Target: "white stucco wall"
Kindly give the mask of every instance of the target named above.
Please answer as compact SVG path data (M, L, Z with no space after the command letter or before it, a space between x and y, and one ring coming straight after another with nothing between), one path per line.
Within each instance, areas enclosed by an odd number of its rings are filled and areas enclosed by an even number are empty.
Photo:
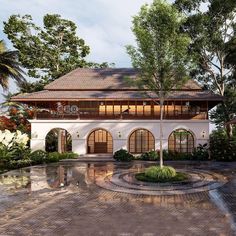
M87 150L87 137L93 130L101 128L105 129L110 132L113 138L113 152L121 148L128 149L128 138L131 132L139 128L143 128L149 130L154 135L156 144L154 148L159 149L159 130L160 124L159 120L30 120L31 124L31 135L32 133L31 146L32 150L36 150L38 149L45 150L45 138L47 134L51 129L56 128L62 128L67 130L71 134L72 138L72 151L79 154L86 154ZM165 149L169 148L168 147L168 138L171 133L172 132L177 129L182 128L186 129L192 132L195 138L195 146L208 142L209 134L209 120L165 120L163 128L164 133L163 136L164 139L163 144ZM119 138L119 131L121 135ZM204 137L202 136L204 131Z

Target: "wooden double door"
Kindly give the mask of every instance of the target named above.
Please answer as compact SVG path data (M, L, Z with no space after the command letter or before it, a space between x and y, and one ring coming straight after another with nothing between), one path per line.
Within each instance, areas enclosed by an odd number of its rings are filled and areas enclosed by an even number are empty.
M113 142L111 134L107 131L103 129L99 129L94 131L89 135L88 140L87 150L89 154L96 153L113 153Z

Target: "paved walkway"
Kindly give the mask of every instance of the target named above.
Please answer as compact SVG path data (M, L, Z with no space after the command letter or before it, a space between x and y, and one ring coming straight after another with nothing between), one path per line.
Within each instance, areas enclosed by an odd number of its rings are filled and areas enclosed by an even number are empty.
M30 192L23 190L18 190L9 197L12 201L4 206L1 206L0 219L0 235L45 235L96 235L120 235L124 236L139 235L151 236L154 235L220 235L234 235L234 218L236 215L236 177L233 165L226 165L220 170L231 179L227 184L217 190L210 192L203 192L191 194L168 196L156 196L134 195L114 192L100 188L92 182L89 183L79 182L77 186L72 184L64 188L52 190L45 189L34 192ZM214 171L219 170L218 166Z

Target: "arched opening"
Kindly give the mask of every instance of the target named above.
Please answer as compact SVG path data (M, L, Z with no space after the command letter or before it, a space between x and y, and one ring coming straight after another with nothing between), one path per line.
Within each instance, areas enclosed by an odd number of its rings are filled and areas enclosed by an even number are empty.
M87 142L87 151L89 154L96 153L113 153L113 140L111 134L107 131L103 129L98 129L89 134Z
M194 150L194 138L193 134L189 131L185 129L177 129L170 134L168 141L168 150L175 152L182 153L192 153Z
M155 140L153 134L149 131L145 129L138 129L134 131L133 131L130 136L129 139L129 152L132 153L143 153L148 152L152 150L155 150Z
M68 152L72 151L72 139L70 134L65 129L59 128L55 128L51 130L50 130L46 136L45 141L46 146L45 148L47 152L59 152L61 153Z

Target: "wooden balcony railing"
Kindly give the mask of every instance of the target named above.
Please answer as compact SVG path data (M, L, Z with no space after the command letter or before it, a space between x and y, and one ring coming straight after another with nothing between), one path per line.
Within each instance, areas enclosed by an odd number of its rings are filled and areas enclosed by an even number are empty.
M156 114L152 115L149 114L145 115L141 115L123 114L119 115L111 114L112 115L106 114L101 115L87 112L88 113L84 112L79 114L52 114L48 112L38 112L35 116L36 119L43 120L66 120L64 119L73 120L78 120L76 119L85 120L91 119L98 120L104 119L127 120L139 120L143 119L150 120L160 119L160 114ZM200 112L197 114L180 114L176 115L172 114L165 114L163 118L163 119L170 120L204 120L208 119L208 113L206 112Z

